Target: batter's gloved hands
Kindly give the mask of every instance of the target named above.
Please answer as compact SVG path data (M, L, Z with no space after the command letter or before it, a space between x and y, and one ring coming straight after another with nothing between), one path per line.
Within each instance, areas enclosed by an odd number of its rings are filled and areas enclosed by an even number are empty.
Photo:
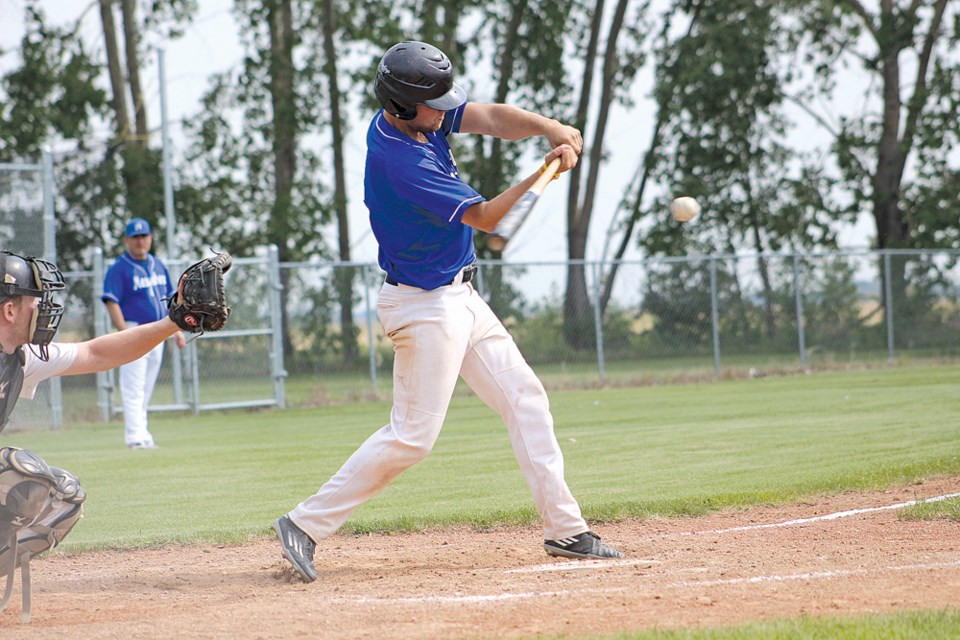
M211 258L206 258L188 267L180 277L176 295L169 300L168 305L170 318L181 330L191 333L202 333L206 331L217 331L224 327L229 317L231 309L227 306L223 280L224 274L232 267L232 259L229 253L224 251Z

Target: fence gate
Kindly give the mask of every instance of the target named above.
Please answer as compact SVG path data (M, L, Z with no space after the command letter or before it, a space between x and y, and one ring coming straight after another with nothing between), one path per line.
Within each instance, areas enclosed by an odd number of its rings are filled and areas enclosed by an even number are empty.
M195 337L187 335L188 344L180 351L171 339L166 342L163 367L148 411L194 411L263 407L285 407L284 369L280 306L280 283L278 253L275 247L267 247L261 256L234 259L232 268L227 276L227 300L232 309L227 328ZM98 403L103 421L123 411L117 382L118 369L97 375ZM109 333L112 328L100 298L104 276L110 264L100 252L95 252L91 306L94 310L97 335ZM185 258L166 263L174 279L193 261Z

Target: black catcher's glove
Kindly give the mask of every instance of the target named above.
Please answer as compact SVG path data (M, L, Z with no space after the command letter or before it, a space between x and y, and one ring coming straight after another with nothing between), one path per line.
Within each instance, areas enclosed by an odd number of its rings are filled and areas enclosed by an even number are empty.
M170 298L168 304L169 316L183 331L191 333L202 333L206 331L217 331L224 327L229 317L231 309L226 304L223 276L232 267L232 259L229 253L224 251L211 258L206 258L188 267L180 277L176 295Z

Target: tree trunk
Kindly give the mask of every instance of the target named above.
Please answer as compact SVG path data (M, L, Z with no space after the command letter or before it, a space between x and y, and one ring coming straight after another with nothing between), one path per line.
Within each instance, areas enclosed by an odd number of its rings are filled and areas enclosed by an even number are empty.
M268 15L270 39L270 89L273 118L274 202L269 223L268 238L278 247L279 261L289 261L291 251L287 241L291 230L292 202L292 191L296 170L297 120L294 89L293 38L291 0L269 0ZM282 271L281 305L285 355L289 359L293 354L293 346L289 328L289 319L286 311L289 294L289 273Z
M146 108L143 98L140 80L139 43L138 29L136 18L136 0L122 0L121 6L123 20L127 74L135 124L135 135L134 144L145 150L148 146L148 132Z
M637 169L638 185L630 212L624 225L624 230L609 271L604 280L601 298L601 314L604 314L611 298L619 267L619 262L624 256L640 217L645 189L654 165L655 157L661 142L661 133L667 122L668 112L667 105L662 102L658 105L657 118L651 138L641 166ZM703 5L702 0L693 8L693 15L684 37L689 37L699 20Z
M586 246L595 198L600 165L603 158L603 140L611 106L617 70L617 40L624 21L628 0L619 0L607 36L598 114L595 129L590 141L589 163L583 201L579 203L579 186L575 191L572 183L570 192L576 199L568 202L568 258L573 261L586 259ZM587 328L594 328L594 314L586 281L585 268L573 263L568 269L567 287L564 310L564 334L567 344L576 349L587 349L595 346L595 334ZM586 122L585 110L578 116L578 121ZM581 108L590 102L581 95ZM570 179L579 184L579 172ZM598 11L602 13L602 1L598 1ZM593 26L600 28L595 14ZM592 85L592 74L589 81Z
M126 103L126 92L116 34L116 29L110 0L99 0L99 5L105 43L105 47L112 94L112 99L118 144L122 144L130 134L129 116Z
M350 262L350 240L343 145L343 133L344 125L340 111L341 99L338 81L337 58L335 50L336 23L333 4L333 0L323 0L323 42L325 58L324 71L328 79L334 167L334 205L338 226L339 257L341 262ZM345 367L354 366L359 360L359 348L357 342L358 329L353 319L353 297L354 271L352 267L342 267L335 270L336 290L339 298L343 363Z
M139 39L135 0L122 0L121 4L127 76L126 80L133 112L134 130L126 137L123 150L124 164L122 174L125 182L127 208L133 215L149 216L156 214L160 211L161 194L159 188L161 182L160 169L156 154L150 153L146 106L142 93L140 78Z

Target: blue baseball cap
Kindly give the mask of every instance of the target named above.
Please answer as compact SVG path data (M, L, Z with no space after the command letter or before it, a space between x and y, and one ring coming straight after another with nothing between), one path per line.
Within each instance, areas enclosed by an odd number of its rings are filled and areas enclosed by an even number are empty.
M139 218L133 218L126 224L126 237L131 237L144 235L148 235L152 233L150 225L145 219Z

